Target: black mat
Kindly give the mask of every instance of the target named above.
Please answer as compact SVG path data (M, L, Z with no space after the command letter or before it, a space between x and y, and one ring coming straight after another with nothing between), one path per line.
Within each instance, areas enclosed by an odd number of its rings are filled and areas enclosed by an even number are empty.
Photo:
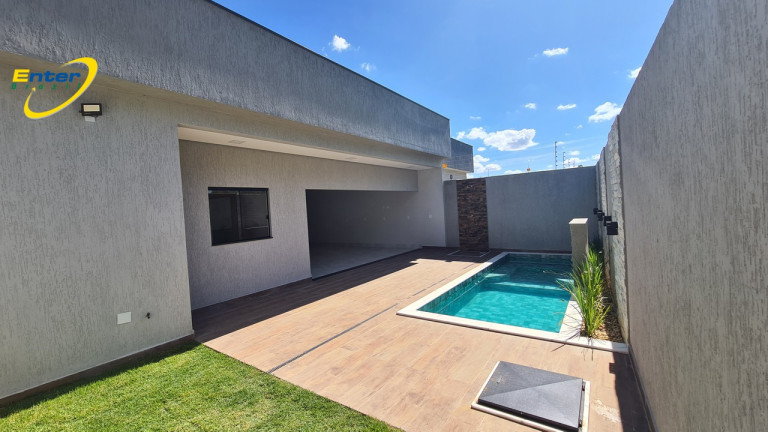
M478 398L478 404L504 412L570 431L578 431L581 421L583 394L583 379L505 362L500 362Z

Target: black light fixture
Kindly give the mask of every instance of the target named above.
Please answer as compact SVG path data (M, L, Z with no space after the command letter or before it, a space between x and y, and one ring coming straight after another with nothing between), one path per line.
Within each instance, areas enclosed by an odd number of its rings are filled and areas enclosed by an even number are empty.
M593 214L597 214L600 210L599 208L593 208Z
M605 226L612 221L612 216L607 215L603 217L603 225Z
M83 117L85 117L86 121L91 121L91 122L95 121L95 117L101 116L103 114L102 107L102 103L81 103L81 107L80 112Z
M618 235L618 222L608 222L606 225L606 234L611 236L616 235Z
M597 214L597 217L598 221L602 221L604 217L605 214L604 213L602 210L598 210L596 214Z

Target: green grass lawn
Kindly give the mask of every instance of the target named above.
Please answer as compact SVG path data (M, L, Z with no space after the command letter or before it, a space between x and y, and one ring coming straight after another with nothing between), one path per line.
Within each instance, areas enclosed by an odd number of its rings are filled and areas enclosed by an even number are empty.
M60 387L0 408L0 431L17 431L38 430L43 431L80 430L138 431L158 430L167 431L237 431L241 430L288 431L386 431L394 429L384 423L267 374L197 343L190 342L173 351L143 359L96 378Z

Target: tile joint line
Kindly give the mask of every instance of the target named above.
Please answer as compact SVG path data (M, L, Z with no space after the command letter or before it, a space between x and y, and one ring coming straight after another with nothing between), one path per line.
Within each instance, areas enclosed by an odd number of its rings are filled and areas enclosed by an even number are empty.
M297 355L275 367L266 372L271 374L281 368L310 353L318 348L335 339L351 331L382 314L395 307L398 304L396 303L387 308L364 320L331 337L307 350Z

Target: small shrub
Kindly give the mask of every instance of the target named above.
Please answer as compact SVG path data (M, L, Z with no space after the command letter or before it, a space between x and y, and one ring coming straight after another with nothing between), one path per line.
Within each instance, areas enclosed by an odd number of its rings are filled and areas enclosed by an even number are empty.
M559 282L562 288L568 291L573 296L579 307L583 322L585 335L591 338L603 323L610 307L602 303L602 295L604 286L603 265L600 255L594 248L590 248L586 259L581 263L575 266L570 275L573 282Z

